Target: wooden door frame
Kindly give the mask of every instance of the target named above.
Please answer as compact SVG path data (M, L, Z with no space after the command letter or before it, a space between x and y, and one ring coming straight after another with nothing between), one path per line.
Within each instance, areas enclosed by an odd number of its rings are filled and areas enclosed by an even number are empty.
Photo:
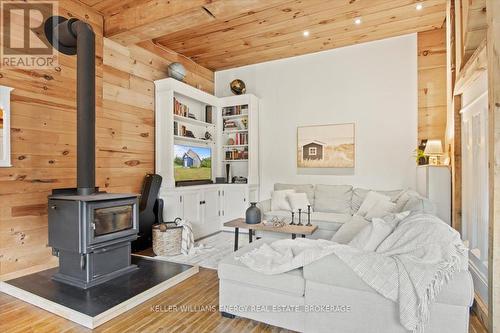
M490 332L500 332L500 1L496 0L486 0L486 7L488 27L487 31L488 87L488 91L489 109L488 113L489 121L489 175L490 179L489 184L490 205L489 212L489 247L488 270L489 275L488 280L489 296L488 305L488 324Z

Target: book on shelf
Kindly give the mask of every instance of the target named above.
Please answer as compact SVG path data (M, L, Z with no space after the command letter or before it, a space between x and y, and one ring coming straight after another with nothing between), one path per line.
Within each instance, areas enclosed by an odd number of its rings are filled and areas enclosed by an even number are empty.
M213 107L209 105L208 104L205 108L205 122L212 124L212 119Z
M248 133L236 133L235 136L235 145L244 145L248 144Z
M176 121L174 121L174 135L178 135L178 122Z
M224 107L222 110L222 115L225 116L231 116L244 114L248 114L248 105L235 105L237 106Z
M247 160L248 158L248 150L244 149L244 150L233 149L235 150L229 150L225 152L225 159L228 160Z
M248 127L248 120L246 119L225 119L223 123L224 130L246 130Z
M174 114L177 115L185 117L188 117L189 115L189 107L186 105L180 102L174 97Z

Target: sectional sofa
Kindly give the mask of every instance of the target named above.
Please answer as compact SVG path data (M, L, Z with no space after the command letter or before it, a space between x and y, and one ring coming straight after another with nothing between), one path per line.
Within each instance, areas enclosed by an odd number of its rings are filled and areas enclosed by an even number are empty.
M286 184L278 183L273 186L275 191L292 189L300 193L306 193L312 208L311 223L318 226L318 230L310 238L332 239L332 237L341 226L351 220L358 218L357 212L366 196L370 190L362 188L355 188L349 185L323 185L301 184ZM421 197L417 192L410 190L390 190L388 191L375 191L388 196L395 203L397 212L408 210L434 214L436 210L436 206L426 198ZM261 201L258 205L265 219L270 220L274 217L287 219L288 223L291 219L291 211L271 210L271 199ZM256 236L270 238L278 238L281 234L273 233L261 233ZM306 213L301 216L306 219Z
M333 254L302 268L276 275L266 275L253 271L234 258L258 247L265 242L272 242L277 234L270 234L248 245L222 260L218 268L220 283L219 300L221 313L226 316L239 316L300 332L319 333L323 332L356 333L373 332L396 333L409 332L400 324L398 304L383 297L364 282L342 261ZM360 217L355 214L368 190L344 186L275 184L275 190L290 188L307 193L309 200L314 206L313 223L320 226L316 237L330 239L341 226L351 219ZM471 276L467 270L456 274L454 278L443 287L432 307L430 321L425 329L425 333L468 333L469 309L472 304L474 291ZM436 208L429 201L410 191L409 198L403 198L401 193L409 191L383 191L402 209L426 212L432 212ZM269 201L260 204L266 218L277 216L289 216L289 212L271 211Z

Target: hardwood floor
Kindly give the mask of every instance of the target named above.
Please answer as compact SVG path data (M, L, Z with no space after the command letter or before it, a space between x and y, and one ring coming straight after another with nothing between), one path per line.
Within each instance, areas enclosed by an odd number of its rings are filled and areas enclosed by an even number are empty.
M229 319L221 317L217 310L218 298L218 280L216 271L201 268L199 273L141 305L98 327L94 332L152 332L157 333L188 332L290 332L290 331L243 318ZM89 332L93 331L5 294L0 293L0 333L25 333L29 332L44 333L63 332L72 333ZM487 333L475 315L471 315L470 333Z

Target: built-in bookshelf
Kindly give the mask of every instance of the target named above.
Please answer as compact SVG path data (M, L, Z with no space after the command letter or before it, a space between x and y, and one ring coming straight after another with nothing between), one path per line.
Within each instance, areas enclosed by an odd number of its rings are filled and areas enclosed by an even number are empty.
M254 96L249 94L219 98L176 80L169 78L155 81L156 163L156 173L162 175L165 189L175 187L174 173L175 145L183 145L201 147L209 147L211 150L212 180L218 177L227 178L227 169L229 164L229 181L234 177L239 177L239 181L246 179L248 184L257 185L259 181L258 169L258 99Z
M239 95L225 98L221 100L221 127L222 131L220 136L221 140L221 153L223 172L227 171L227 165L229 165L230 177L239 177L246 178L250 182L254 179L258 179L258 101L256 97L252 95Z

